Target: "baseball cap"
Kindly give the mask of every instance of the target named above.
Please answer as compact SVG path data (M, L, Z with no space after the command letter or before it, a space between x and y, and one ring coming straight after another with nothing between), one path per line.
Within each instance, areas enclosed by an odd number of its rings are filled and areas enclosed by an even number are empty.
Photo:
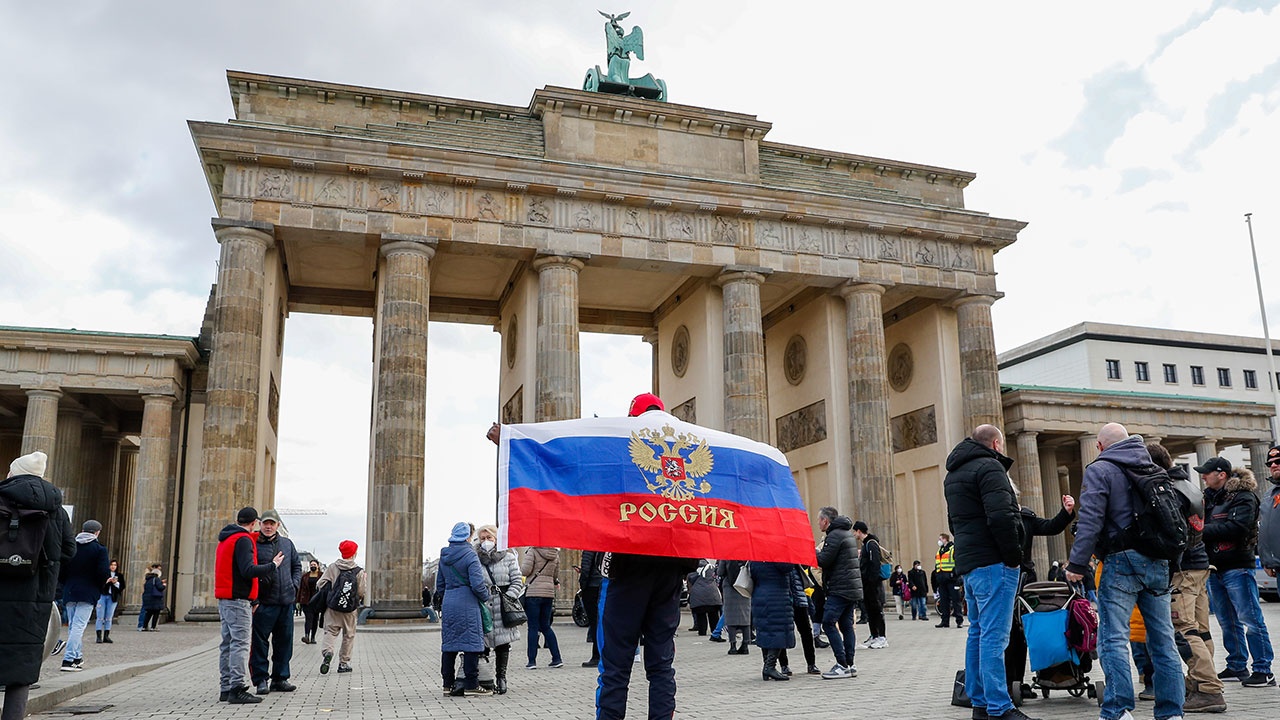
M237 523L241 525L246 525L259 519L258 511L253 506L245 506L237 513Z
M1203 465L1193 468L1198 474L1206 474L1221 471L1229 474L1232 470L1230 462L1223 458L1219 457L1209 458Z
M631 402L628 414L631 417L636 417L647 411L650 407L655 406L660 410L665 411L665 406L659 397L651 393L643 393L634 397Z

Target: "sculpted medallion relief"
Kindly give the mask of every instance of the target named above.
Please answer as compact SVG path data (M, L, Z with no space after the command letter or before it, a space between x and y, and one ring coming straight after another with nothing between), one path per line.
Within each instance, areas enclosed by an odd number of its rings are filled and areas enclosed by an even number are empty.
M673 334L671 354L672 372L678 377L684 377L688 367L690 348L690 338L688 328L684 325L680 325Z
M778 418L776 422L778 448L783 453L827 439L827 432L824 399L810 405Z
M512 315L508 323L505 336L505 343L506 347L505 356L506 362L509 369L513 368L517 353L518 325L517 316Z
M893 451L898 453L932 444L937 442L937 430L935 406L929 406L891 418L891 436Z
M788 342L783 355L783 367L785 376L788 382L793 385L799 385L805 376L807 361L807 346L802 336L795 334Z
M913 355L909 346L904 343L898 343L891 351L888 358L887 369L890 386L897 392L904 392L910 385L913 377L914 367Z

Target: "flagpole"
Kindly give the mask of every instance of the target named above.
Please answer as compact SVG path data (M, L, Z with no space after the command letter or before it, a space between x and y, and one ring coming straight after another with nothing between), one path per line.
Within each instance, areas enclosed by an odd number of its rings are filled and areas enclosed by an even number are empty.
M1269 384L1272 389L1275 412L1271 419L1271 430L1273 443L1280 439L1277 424L1280 420L1280 381L1277 377L1274 356L1270 336L1259 266L1251 220L1252 213L1245 213L1245 218L1248 231L1263 328L1264 332L1265 348L1270 373Z

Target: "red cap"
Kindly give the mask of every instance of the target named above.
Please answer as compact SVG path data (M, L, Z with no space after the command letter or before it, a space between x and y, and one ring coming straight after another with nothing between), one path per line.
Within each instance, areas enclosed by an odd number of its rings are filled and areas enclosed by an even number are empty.
M343 559L348 559L352 558L356 555L358 548L358 544L351 540L343 540L338 547L339 551Z
M665 407L661 399L657 396L651 393L642 393L634 398L631 402L628 417L635 417L640 415L648 410L652 407L665 411Z

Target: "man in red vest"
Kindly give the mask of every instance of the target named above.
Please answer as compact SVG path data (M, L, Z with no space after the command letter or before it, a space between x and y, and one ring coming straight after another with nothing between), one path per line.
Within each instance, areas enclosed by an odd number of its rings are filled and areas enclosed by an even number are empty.
M259 703L263 699L248 692L247 671L252 623L251 601L256 600L258 591L258 579L274 572L283 563L283 553L279 553L269 562L258 564L256 550L256 528L259 518L256 508L244 507L238 513L236 523L227 525L219 534L215 566L215 591L221 623L221 638L219 663L221 690L219 700L235 704Z

